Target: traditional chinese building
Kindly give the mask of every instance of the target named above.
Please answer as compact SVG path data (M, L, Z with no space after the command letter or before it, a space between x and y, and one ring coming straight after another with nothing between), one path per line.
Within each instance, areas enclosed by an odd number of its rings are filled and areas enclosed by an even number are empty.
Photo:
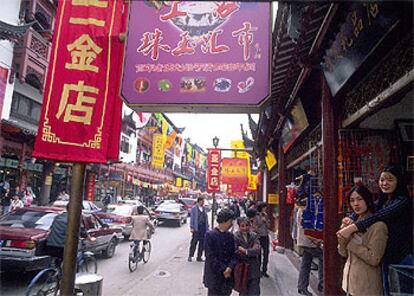
M324 242L324 273L325 295L338 295L340 291L341 272L337 250L336 232L347 209L345 198L347 191L360 180L374 192L378 192L377 180L379 171L389 163L398 163L407 176L412 193L413 184L412 153L412 134L407 131L413 129L413 57L412 2L369 2L327 3L283 3L279 8L275 25L272 73L272 99L261 114L255 142L257 152L263 160L267 148L277 155L278 165L271 171L264 169L263 196L273 193L279 196L279 223L278 232L280 245L290 250L295 246L291 236L293 201L289 196L287 188L299 176L305 172L312 173L323 196L324 227L320 235Z
M2 57L8 55L7 62L3 61L3 87L0 100L1 121L0 148L1 156L0 160L1 178L8 178L14 187L20 185L23 189L29 186L38 195L45 163L36 161L31 156L42 104L44 87L51 45L51 38L54 25L56 6L55 2L43 0L31 0L25 1L11 0L2 9L0 19L5 21L0 23L1 38L4 45L1 52Z

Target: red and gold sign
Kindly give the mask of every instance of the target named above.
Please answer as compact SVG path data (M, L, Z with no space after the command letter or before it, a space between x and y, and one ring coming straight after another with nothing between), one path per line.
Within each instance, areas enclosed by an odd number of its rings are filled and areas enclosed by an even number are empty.
M224 183L236 185L236 184L240 185L244 184L247 188L248 180L248 164L247 159L243 158L223 158L222 163L222 182Z
M221 161L221 151L218 149L208 149L207 168L207 192L211 193L212 192L220 192L220 183Z
M86 185L86 200L90 201L94 201L95 199L95 185L96 173L92 172L88 172L87 176Z
M70 1L59 1L51 58L49 66L43 106L35 147L34 156L64 161L85 162L105 162L111 159L118 159L122 104L119 95L119 83L121 72L123 45L119 40L119 35L124 26L123 0L72 0Z

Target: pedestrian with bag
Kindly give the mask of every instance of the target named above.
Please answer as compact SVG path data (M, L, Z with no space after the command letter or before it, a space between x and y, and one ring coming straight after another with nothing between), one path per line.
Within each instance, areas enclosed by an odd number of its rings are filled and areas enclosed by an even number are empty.
M267 204L264 202L260 202L257 207L257 214L254 221L254 228L256 233L258 234L261 248L261 262L262 264L261 275L267 278L269 277L267 272L269 253L269 240L268 229L269 221L267 215Z
M191 209L190 224L190 230L192 234L192 238L190 244L188 261L191 262L195 252L198 243L197 261L201 262L205 261L202 258L204 247L204 239L206 232L208 229L208 217L206 211L204 207L204 197L198 197L197 202Z
M230 209L224 207L217 215L217 227L207 232L205 236L205 251L206 259L204 267L203 282L208 289L208 296L228 296L232 293L233 285L233 279L232 274L237 262L234 235L228 231L233 226L234 214Z
M239 292L241 296L247 296L260 295L260 243L257 234L251 231L251 223L247 217L241 217L237 219L239 230L234 234L236 246L237 264L235 268L234 276L235 282L234 289Z
M346 239L338 235L338 250L339 254L347 259L344 268L343 274L342 289L348 294L353 296L364 295L383 295L381 276L381 269L380 264L386 248L388 235L387 226L382 222L376 222L368 228L365 233L358 232L353 234L350 239ZM348 203L360 220L373 214L374 208L373 198L371 193L363 184L358 184L352 188L348 194ZM347 226L343 223L342 227Z

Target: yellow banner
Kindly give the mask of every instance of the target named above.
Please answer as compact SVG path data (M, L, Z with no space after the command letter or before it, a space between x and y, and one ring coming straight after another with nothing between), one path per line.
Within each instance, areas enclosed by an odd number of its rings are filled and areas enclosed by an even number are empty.
M167 140L168 124L168 123L164 117L163 117L161 121L162 125L162 136L163 144L165 144Z
M176 180L176 186L178 187L182 187L182 178L181 177L177 177Z
M163 168L164 162L164 153L163 136L160 134L154 134L153 137L152 156L152 161L151 163L152 167L157 168Z
M269 193L268 196L268 204L275 204L273 205L279 204L279 195L275 193Z
M186 188L190 188L191 184L192 183L188 180L183 180L183 187Z
M248 184L247 189L249 191L257 191L257 182L256 184L257 176L252 174L251 174L248 180Z
M232 153L232 157L235 158L242 158L247 159L247 173L249 180L251 175L250 162L250 154L244 151L233 151ZM243 149L245 148L243 140L232 140L231 143L231 148L234 149Z
M266 153L265 160L267 167L269 171L277 164L277 161L275 155L269 150L267 150Z

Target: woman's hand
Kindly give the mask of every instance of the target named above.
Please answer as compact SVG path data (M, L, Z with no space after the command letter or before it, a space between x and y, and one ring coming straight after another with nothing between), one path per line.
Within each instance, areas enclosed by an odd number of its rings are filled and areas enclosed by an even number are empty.
M350 218L348 217L346 217L342 219L342 225L344 225L344 227L353 224L354 221Z
M227 267L223 273L223 274L226 279L231 277L231 275L232 269L229 267Z
M239 246L238 249L239 252L245 254L246 254L246 249L241 246Z
M343 237L343 236L337 233L337 235L338 243L342 245L347 245L349 241L350 240Z
M351 225L346 226L338 231L336 234L344 238L345 239L349 240L352 234L358 231L358 230L355 224L351 224Z

